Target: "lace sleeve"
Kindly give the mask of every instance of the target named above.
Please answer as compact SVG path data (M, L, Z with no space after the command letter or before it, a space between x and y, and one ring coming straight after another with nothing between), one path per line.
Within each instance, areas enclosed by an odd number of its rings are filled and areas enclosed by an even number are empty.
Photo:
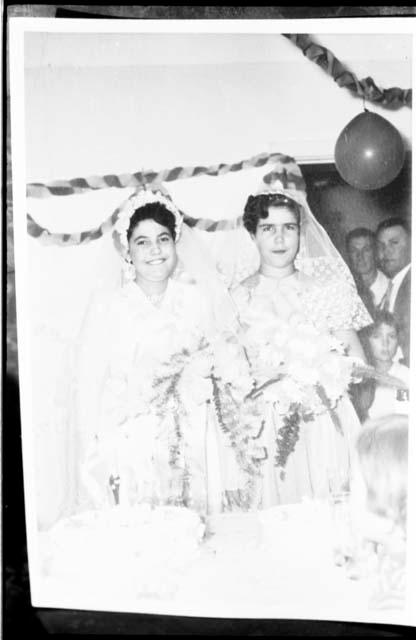
M307 296L312 302L307 312L311 312L315 322L333 331L354 329L356 331L371 323L372 319L366 307L358 294L354 280L346 264L340 257L326 257L304 258L297 256L296 263L302 277L310 290Z
M340 331L353 329L357 331L363 327L371 323L372 319L357 292L354 284L347 281L334 278L325 283L315 281L314 285L307 291L305 305L308 315L314 322L314 324L324 329L332 331Z
M335 280L329 287L328 299L330 306L329 322L331 330L338 330L353 329L357 331L371 323L372 319L360 297L353 283L345 282L339 282Z

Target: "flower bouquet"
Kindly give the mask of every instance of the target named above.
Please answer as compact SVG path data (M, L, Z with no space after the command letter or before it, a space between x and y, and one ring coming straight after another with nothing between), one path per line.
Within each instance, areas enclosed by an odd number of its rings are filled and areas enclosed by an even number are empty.
M254 387L246 397L247 402L261 399L265 405L272 405L274 410L283 420L276 437L276 466L281 468L283 477L288 458L295 448L301 423L314 420L316 416L325 413L329 414L336 429L342 433L342 427L336 412L337 403L347 394L349 385L354 379L357 359L349 357L343 344L330 334L320 332L301 315L294 313L285 319L276 319L276 315L263 314L249 323L244 329L242 338L249 356L252 374L255 381Z
M186 406L189 401L212 403L216 414L218 424L225 437L223 446L232 450L231 455L243 473L244 479L237 495L231 498L243 508L248 508L252 502L255 489L255 476L259 476L259 465L253 452L256 446L252 436L258 429L258 424L261 419L258 403L250 403L243 401L253 387L253 380L244 351L233 335L220 335L209 343L204 336L192 349L184 348L176 352L159 364L157 375L153 378L152 387L154 394L151 401L152 409L161 419L168 413L174 416L175 429L170 446L170 463L173 469L180 467L186 445L183 430L183 426L188 419Z

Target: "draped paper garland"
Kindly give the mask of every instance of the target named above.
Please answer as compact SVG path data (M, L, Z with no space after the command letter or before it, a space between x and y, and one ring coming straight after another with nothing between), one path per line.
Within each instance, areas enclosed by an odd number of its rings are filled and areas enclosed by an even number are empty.
M257 168L273 162L291 169L290 180L294 181L297 189L305 189L303 178L295 169L296 165L293 158L279 153L257 155L249 159L230 164L221 163L207 167L202 166L190 167L177 167L160 171L140 171L128 174L96 176L54 181L50 183L31 183L27 185L27 197L41 198L70 195L108 188L136 188L144 184L151 186L156 183L167 182L204 175L217 176L250 168ZM411 107L412 97L412 89L404 90L396 87L384 90L378 88L371 77L360 80L339 61L330 50L314 42L309 34L282 34L300 49L306 57L316 63L334 79L339 86L347 88L351 93L389 109L397 109L403 106ZM82 244L98 239L113 228L119 213L118 207L102 224L93 229L77 233L53 233L40 225L27 213L27 227L29 235L40 240L44 244L67 246ZM215 221L207 219L196 219L184 214L185 222L190 226L209 231L235 228L242 224L241 217L235 220L225 220ZM285 169L281 169L285 172L285 180L289 174Z
M303 178L296 170L294 158L278 153L267 154L263 153L246 160L229 164L222 163L210 166L180 167L158 171L140 171L128 174L96 176L54 181L46 184L40 183L31 183L27 185L27 197L40 198L78 194L108 188L136 188L144 184L151 186L159 183L205 175L218 176L251 168L258 168L273 162L277 164L277 173L285 173L284 179L293 181L297 189L306 190ZM309 34L281 34L301 49L306 57L316 63L334 79L340 87L344 87L354 94L389 109L397 109L403 106L411 107L412 99L412 89L391 88L384 90L378 88L371 77L360 80L339 61L330 50L314 42ZM27 227L29 235L40 240L43 244L67 246L82 244L98 239L111 230L117 220L120 208L117 208L107 219L96 228L76 233L53 233L40 225L27 213ZM215 221L201 218L193 218L184 214L184 220L189 226L199 228L210 232L235 228L242 225L242 218ZM276 170L270 174L270 179L275 178ZM266 184L268 175L264 177Z
M92 190L114 187L120 188L135 187L145 184L151 185L187 178L204 175L216 176L251 168L258 168L273 162L273 170L263 178L264 183L273 182L279 175L287 187L305 191L305 183L301 173L293 157L278 153L267 154L263 153L246 160L237 163L227 164L222 163L208 167L179 167L158 171L138 172L133 174L109 175L101 177L81 178L65 181L57 181L47 184L34 183L27 185L27 197L44 198L53 195L72 195L76 193L83 193ZM69 233L53 233L40 225L27 213L27 229L29 235L47 245L71 246L84 244L98 239L111 230L116 222L122 205L119 205L107 219L96 228L81 232ZM211 232L234 229L242 225L242 216L236 219L215 221L203 218L192 218L184 213L184 220L189 226Z
M162 170L158 172L148 171L117 175L112 174L103 176L92 176L88 178L76 178L69 180L58 180L47 184L39 183L28 183L26 193L27 197L44 198L52 195L57 196L69 195L107 188L134 188L146 184L151 187L153 183L168 182L179 179L190 178L203 175L217 176L250 168L258 168L272 162L289 163L295 161L291 157L278 153L268 154L264 153L236 163L226 164L222 163L206 167L201 166L191 167L178 167Z
M368 101L392 110L400 108L404 106L411 107L412 103L412 89L405 90L395 87L387 89L380 89L371 77L360 80L342 63L336 58L332 52L325 47L314 42L311 36L307 34L282 34L300 49L305 56L317 64L334 79L339 86L347 88L350 92Z

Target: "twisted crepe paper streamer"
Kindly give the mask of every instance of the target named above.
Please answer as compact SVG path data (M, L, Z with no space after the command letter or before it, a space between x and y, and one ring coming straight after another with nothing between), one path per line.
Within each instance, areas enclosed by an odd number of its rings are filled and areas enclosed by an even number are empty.
M306 34L282 34L300 49L304 55L318 65L333 78L340 87L345 87L352 93L366 100L380 105L388 109L398 109L404 106L412 107L412 89L405 90L395 87L387 89L380 89L371 77L360 80L339 61L330 50L314 42L310 35Z
M279 176L288 187L305 190L305 183L293 158L279 153L261 154L250 159L231 164L220 164L209 167L193 167L183 168L179 167L169 170L142 172L120 176L114 175L84 179L79 178L68 181L57 181L47 185L41 184L27 184L27 196L32 197L43 198L52 195L71 195L77 193L83 193L90 190L112 187L123 188L155 183L165 182L202 175L216 176L251 168L257 168L273 162L277 165L274 170L264 176L263 180L265 184L272 182ZM98 239L111 230L116 222L120 211L121 206L116 208L110 216L96 228L82 232L70 233L53 233L40 225L27 213L27 228L29 235L39 240L46 245L74 246L87 243ZM183 213L185 223L192 227L211 232L232 229L241 226L243 218L239 217L235 220L220 220L216 221L202 218L193 218ZM284 165L281 169L279 165Z
M97 228L83 232L68 234L70 233L54 233L41 226L27 213L27 229L30 236L39 240L45 245L50 245L73 246L87 243L98 239L111 230L117 218L119 209L116 209L110 217ZM184 215L184 221L188 226L201 229L210 232L235 229L242 226L242 216L232 220L220 220L216 221L205 218L194 218L180 212Z
M151 171L117 175L112 174L103 176L92 176L88 178L77 178L70 180L58 180L47 184L39 183L31 183L27 185L26 197L43 198L53 195L58 196L70 195L107 188L135 188L145 184L152 186L153 183L168 182L180 179L190 178L202 175L218 176L251 168L258 168L272 162L278 162L286 164L295 161L291 157L278 153L267 154L263 153L246 160L241 161L237 163L227 164L222 163L208 167L199 166L195 167L178 167L157 172Z

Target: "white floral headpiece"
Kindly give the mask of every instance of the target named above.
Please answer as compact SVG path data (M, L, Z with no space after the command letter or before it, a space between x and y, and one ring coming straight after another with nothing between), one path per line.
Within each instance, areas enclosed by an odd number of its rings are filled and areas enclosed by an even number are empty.
M147 188L142 188L128 199L120 209L117 220L114 226L113 236L117 239L118 249L126 260L128 257L128 247L127 232L129 228L131 218L137 209L139 209L150 203L160 203L170 212L174 215L175 221L175 243L179 238L183 221L183 216L174 204L168 195L162 192L163 187L161 186L154 190Z

